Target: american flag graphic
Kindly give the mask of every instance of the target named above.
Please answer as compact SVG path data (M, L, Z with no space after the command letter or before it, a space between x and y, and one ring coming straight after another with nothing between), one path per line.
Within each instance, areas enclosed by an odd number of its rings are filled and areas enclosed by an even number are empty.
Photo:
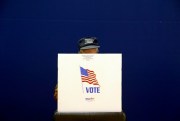
M100 86L96 78L96 76L94 72L95 71L88 70L90 69L85 69L82 67L80 67L81 75L82 82L86 82L90 84L97 85L99 85Z

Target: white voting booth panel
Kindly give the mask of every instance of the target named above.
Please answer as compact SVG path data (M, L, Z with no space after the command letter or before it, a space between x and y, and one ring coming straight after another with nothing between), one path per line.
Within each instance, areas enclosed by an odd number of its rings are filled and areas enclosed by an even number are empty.
M57 111L60 112L122 112L122 96L121 92L122 86L121 81L122 83L122 54L58 54L58 107Z

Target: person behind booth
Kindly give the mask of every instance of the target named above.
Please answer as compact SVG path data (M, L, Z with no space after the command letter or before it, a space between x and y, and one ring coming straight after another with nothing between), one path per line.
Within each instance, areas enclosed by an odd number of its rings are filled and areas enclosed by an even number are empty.
M96 37L83 37L85 38L81 38L78 42L78 46L79 52L77 53L84 54L95 54L99 53L99 49L100 47L98 41ZM57 84L54 90L54 98L57 102L58 98L58 87ZM126 115L124 111L123 111L119 114L121 115L120 120L118 119L120 121L126 121ZM57 115L54 115L54 119L56 116ZM56 111L55 114L57 113Z
M95 54L99 52L99 47L100 47L98 43L98 41L96 37L84 37L86 38L81 38L78 43L79 53L84 54L82 53L89 54ZM57 102L58 96L58 86L56 85L54 92L54 98Z

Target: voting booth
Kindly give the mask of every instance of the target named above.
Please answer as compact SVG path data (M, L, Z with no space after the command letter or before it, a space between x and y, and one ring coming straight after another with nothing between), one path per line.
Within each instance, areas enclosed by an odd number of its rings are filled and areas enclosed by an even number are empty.
M125 116L122 110L122 54L58 54L58 98L57 111L54 115L55 121L125 121Z

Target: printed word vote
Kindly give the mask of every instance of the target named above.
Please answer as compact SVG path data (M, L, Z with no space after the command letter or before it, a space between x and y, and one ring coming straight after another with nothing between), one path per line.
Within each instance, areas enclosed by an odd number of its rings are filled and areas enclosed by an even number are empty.
M100 87L86 87L86 92L89 93L100 93Z

